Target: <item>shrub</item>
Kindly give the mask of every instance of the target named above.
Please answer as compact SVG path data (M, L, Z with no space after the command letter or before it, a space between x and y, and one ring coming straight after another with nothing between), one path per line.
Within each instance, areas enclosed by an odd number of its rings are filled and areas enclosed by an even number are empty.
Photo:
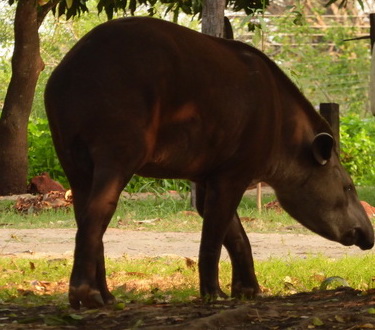
M357 185L375 185L375 120L372 118L362 119L357 115L351 114L340 119L340 135L341 159L344 166L348 171Z
M28 155L29 165L29 176L30 178L40 174L43 172L48 172L53 179L58 181L66 187L68 186L67 180L58 159L52 142L51 135L47 119L41 118L32 118L29 123L28 128L28 137L29 151Z

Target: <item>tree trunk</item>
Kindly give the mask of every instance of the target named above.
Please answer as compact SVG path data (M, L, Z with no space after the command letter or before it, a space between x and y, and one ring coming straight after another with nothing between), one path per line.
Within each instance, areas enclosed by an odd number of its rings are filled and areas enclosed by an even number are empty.
M40 73L44 66L43 62L40 55L40 50L38 29L37 0L20 0L17 4L14 27L15 35L15 42L12 60L12 75L5 99L4 105L0 119L0 195L5 195L22 193L26 192L27 184L27 154L28 150L27 141L27 126L32 106L37 81Z
M226 34L224 36L224 12L226 0L203 0L202 9L202 32L209 35L219 37L232 38ZM196 185L192 181L191 185L191 205L196 208Z
M226 0L204 0L202 10L202 32L206 34L218 37L224 37L224 12Z

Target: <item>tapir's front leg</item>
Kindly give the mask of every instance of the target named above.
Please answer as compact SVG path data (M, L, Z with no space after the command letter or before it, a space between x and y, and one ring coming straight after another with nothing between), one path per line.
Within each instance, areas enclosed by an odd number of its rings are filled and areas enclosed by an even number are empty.
M226 235L231 225L233 215L237 207L246 188L245 185L240 189L223 180L211 180L203 184L197 184L197 207L199 212L203 217L203 223L202 236L199 257L200 291L203 298L213 299L226 296L220 288L219 284L218 267L222 245L223 245Z
M236 212L224 239L224 244L230 256L232 265L232 297L241 298L252 298L260 292L260 288L255 274L254 265L250 242L240 221L238 214Z

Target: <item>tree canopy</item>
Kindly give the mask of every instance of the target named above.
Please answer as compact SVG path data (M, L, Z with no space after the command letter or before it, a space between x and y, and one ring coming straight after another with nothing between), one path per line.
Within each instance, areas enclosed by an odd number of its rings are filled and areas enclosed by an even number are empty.
M128 12L132 15L134 15L137 8L141 6L147 7L150 15L155 14L155 4L163 4L166 8L166 13L173 11L176 15L181 12L193 16L197 15L201 16L202 12L202 6L203 0L98 0L97 7L99 14L104 10L109 20L116 13L119 11ZM59 16L66 15L67 19L88 10L87 5L87 0L66 0L64 1L59 1L58 5L55 7L54 12ZM245 11L246 14L250 14L257 10L265 8L269 2L268 0L226 0L226 6L231 8L235 11Z

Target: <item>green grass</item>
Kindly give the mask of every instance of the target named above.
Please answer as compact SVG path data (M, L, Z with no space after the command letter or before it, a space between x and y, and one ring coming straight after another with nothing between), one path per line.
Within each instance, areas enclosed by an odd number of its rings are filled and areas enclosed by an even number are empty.
M120 259L107 259L107 276L109 286L119 301L126 303L133 301L144 303L177 302L185 302L199 297L197 264L187 264L185 258L158 257L154 258L130 259L124 257ZM303 259L291 258L285 260L275 259L255 262L257 276L264 293L271 295L283 295L319 289L325 279L338 276L344 279L350 287L361 290L374 289L374 273L373 266L375 262L375 255L366 255L359 257L346 257L336 260L322 256ZM7 258L1 257L0 262L0 303L16 303L26 305L52 304L66 306L67 300L68 279L70 274L72 263L72 259L27 259ZM220 280L222 289L228 293L230 292L230 283L231 271L229 262L220 262Z
M357 191L358 193L359 199L365 201L370 204L370 205L375 206L375 187L371 186L363 186L361 187L357 187Z
M346 280L349 286L361 290L366 290L374 287L374 274L373 263L375 260L375 256L369 254L362 256L347 256L336 260L325 257L326 256L310 257L303 259L291 258L286 260L276 259L271 259L257 264L257 272L260 283L273 295L281 295L318 289L324 280L331 277L340 277ZM333 287L329 286L328 289Z
M76 226L74 218L74 214L72 208L68 209L46 210L41 212L35 213L24 214L16 212L13 207L14 202L4 201L0 201L0 228L68 228L72 228Z
M202 220L194 208L191 207L189 197L182 198L177 195L158 195L149 195L144 198L121 198L116 211L110 223L110 227L132 230L139 230L139 229L163 232L169 231L178 232L196 232L201 230L202 224ZM36 213L22 214L16 212L13 207L13 203L1 201L0 204L0 228L75 228L76 226L72 209L48 210ZM287 231L293 230L299 232L304 230L299 224L285 213L280 213L273 210L263 210L260 214L257 209L255 197L244 197L238 209L239 214L246 230L256 232ZM264 204L275 199L274 195L266 195L263 199Z
M109 227L131 230L137 230L141 229L155 231L196 232L201 230L202 220L195 210L190 206L190 199L187 194L162 194L147 194L141 198L134 196L120 198L117 209ZM270 209L264 209L259 213L256 206L256 200L254 196L246 196L241 201L238 211L245 229L249 232L281 232L310 233L285 212L280 212ZM39 213L19 214L13 208L14 202L0 201L0 228L76 228L72 209L62 210L47 210ZM365 201L375 206L375 187L359 187L358 191L360 199ZM263 205L274 200L276 196L264 194L262 201Z

